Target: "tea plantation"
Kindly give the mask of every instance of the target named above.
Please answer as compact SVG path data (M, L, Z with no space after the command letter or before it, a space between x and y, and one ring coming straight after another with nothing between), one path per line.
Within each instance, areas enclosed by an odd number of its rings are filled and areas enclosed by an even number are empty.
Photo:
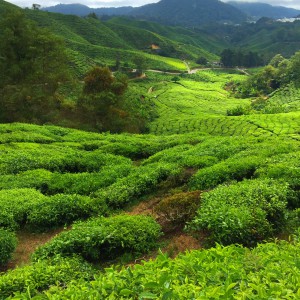
M279 112L261 112L238 116L228 116L227 111L238 106L248 107L253 99L236 99L225 87L231 80L244 80L245 76L236 72L203 70L195 74L178 76L149 72L146 79L133 80L130 84L146 97L144 101L153 100L158 115L149 126L150 133L137 135L127 134L94 133L49 125L42 126L18 123L0 124L0 262L3 272L0 277L0 299L300 299L300 149L299 144L300 134L299 90L296 85L279 90L269 97L271 105L285 107ZM17 255L15 251L20 235L25 233L41 236L54 229L60 232L33 252L29 263L25 261L15 268L12 264ZM164 249L168 240L163 237L179 232L194 238L202 249L181 253L173 260ZM156 206L141 213L135 213L135 206L154 202Z

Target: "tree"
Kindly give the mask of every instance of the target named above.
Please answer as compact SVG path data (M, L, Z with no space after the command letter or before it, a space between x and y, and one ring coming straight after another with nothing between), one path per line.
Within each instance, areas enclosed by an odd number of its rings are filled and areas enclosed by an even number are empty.
M143 74L143 73L147 68L147 64L148 66L146 59L142 56L135 56L133 60L134 63L136 67L138 75L139 74Z
M0 59L0 103L1 109L0 118L2 122L22 121L29 122L41 123L49 121L50 116L59 105L59 100L55 94L59 82L68 79L68 69L66 65L67 57L65 53L63 42L48 31L40 28L30 21L26 19L23 13L19 11L11 11L4 16L0 22Z
M0 87L10 84L26 84L51 83L61 81L68 77L66 62L67 58L62 40L58 38L46 30L38 27L33 23L26 19L23 13L19 11L14 11L7 14L0 22L0 28L4 28L0 33L0 37L1 41L0 46Z
M128 84L128 79L126 75L120 73L112 74L108 67L93 67L87 74L84 80L83 95L78 101L78 106L79 114L82 120L98 130L110 130L113 120L117 121L118 116L115 114L121 112L120 107L122 100L122 95L126 92Z
M108 67L94 67L93 69L89 71L84 79L84 90L83 90L85 94L95 94L107 91L109 91L113 82L114 82L114 79L111 72Z
M234 60L234 52L230 49L224 49L220 55L221 57L221 63L226 67L233 67L235 65Z
M208 60L204 57L202 56L198 58L196 62L197 64L206 66L208 62Z
M281 63L282 61L283 63L284 57L280 54L278 54L274 56L271 60L269 64L270 65L276 68L278 68Z

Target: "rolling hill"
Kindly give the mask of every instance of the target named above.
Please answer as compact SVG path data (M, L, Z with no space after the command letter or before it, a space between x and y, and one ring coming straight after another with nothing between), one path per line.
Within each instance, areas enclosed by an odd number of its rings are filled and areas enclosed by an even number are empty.
M118 56L122 63L134 67L134 62L136 57L144 57L147 61L149 68L165 70L175 70L182 71L186 69L182 59L194 61L199 57L203 56L210 61L218 59L217 55L210 52L214 47L216 53L221 46L217 49L218 42L204 33L197 33L191 30L179 29L164 27L157 24L146 22L142 28L139 23L124 19L113 19L108 22L104 22L98 19L90 17L84 18L72 15L66 15L41 11L25 10L26 15L43 27L47 28L64 39L68 48L71 50L73 58L77 52L78 57L84 55L96 63L113 66ZM158 49L152 49L153 45L157 46ZM85 70L79 70L84 73ZM178 35L175 31L179 31Z

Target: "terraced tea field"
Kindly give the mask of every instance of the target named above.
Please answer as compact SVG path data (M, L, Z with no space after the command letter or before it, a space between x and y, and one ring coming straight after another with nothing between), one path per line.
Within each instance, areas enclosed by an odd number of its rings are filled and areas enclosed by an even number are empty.
M300 111L267 114L257 113L239 116L226 116L227 110L242 105L249 106L252 99L236 99L224 88L229 80L244 79L245 75L206 70L192 75L174 75L148 72L146 77L130 81L131 88L144 96L142 101L154 100L158 116L150 125L150 134L125 134L95 133L47 125L41 126L17 123L0 125L0 266L6 273L0 273L0 299L130 299L299 299L300 283L299 263L300 215ZM288 104L289 93L283 90L272 96ZM174 256L187 249L198 249L172 259L167 256ZM26 255L20 257L20 248L28 249ZM277 241L283 237L289 237L287 241Z
M155 121L151 123L150 132L157 134L165 134L184 133L196 131L213 135L252 135L256 136L278 134L282 134L297 135L300 130L300 115L298 111L288 113L270 114L259 114L255 115L230 117L226 116L226 111L238 106L249 106L251 99L235 99L225 88L225 84L230 81L245 78L245 75L229 74L225 72L215 71L209 71L200 71L193 77L184 76L177 83L171 82L172 76L160 77L161 81L153 85L147 95L155 101L159 116ZM300 102L297 97L299 90L294 88L290 90L286 89L272 96L269 101L273 103L278 98L283 103L293 103L295 111Z

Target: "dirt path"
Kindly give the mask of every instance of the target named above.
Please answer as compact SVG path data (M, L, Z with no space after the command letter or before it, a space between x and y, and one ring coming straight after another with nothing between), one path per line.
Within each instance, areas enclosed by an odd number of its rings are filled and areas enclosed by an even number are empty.
M13 254L13 258L4 269L0 271L4 271L15 268L18 266L22 266L30 262L30 258L33 253L36 249L38 247L44 244L54 237L57 234L64 230L60 228L46 233L33 233L26 231L21 231L17 234L18 242L17 248Z
M195 250L203 248L202 242L202 238L198 239L191 236L184 232L182 228L178 228L171 230L167 229L167 232L161 237L159 242L164 245L161 249L162 253L167 253L170 257L174 258L179 254L189 250ZM154 217L161 224L163 232L166 230L165 225L155 212L155 207L159 204L163 197L155 197L148 200L142 202L133 207L128 213L130 215L148 215ZM147 255L142 258L137 260L136 263L139 263L140 260L145 260L152 259L156 257L158 253L156 251L148 255Z

